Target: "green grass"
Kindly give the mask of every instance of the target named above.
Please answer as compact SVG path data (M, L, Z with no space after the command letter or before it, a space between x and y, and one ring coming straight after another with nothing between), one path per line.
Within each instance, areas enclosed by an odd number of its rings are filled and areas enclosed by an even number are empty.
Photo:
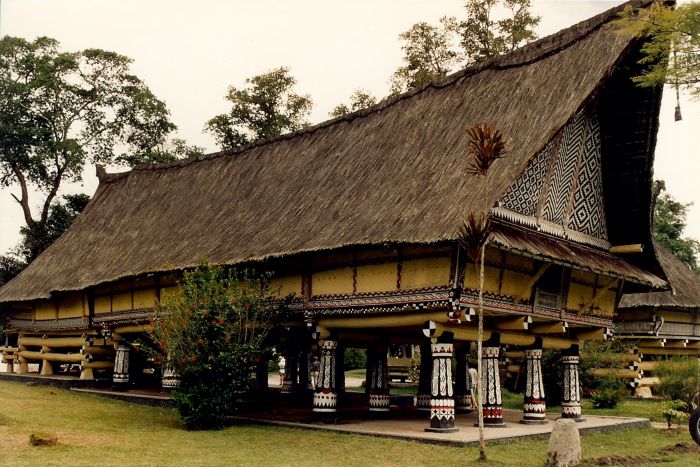
M21 383L0 381L0 440L0 465L12 466L39 465L101 466L256 465L403 465L465 465L475 461L478 453L476 448L454 448L403 441L252 425L237 426L216 432L188 432L183 429L175 412L169 409L139 406L42 386L29 387ZM692 443L687 431L666 432L646 428L591 434L582 436L584 455L589 460L613 454L620 456L645 456L649 465L698 465L698 453L662 453L663 449L678 443ZM542 466L547 448L547 440L529 440L487 447L490 462L480 465ZM53 447L33 447L29 445L29 436L36 431L57 436L58 445Z

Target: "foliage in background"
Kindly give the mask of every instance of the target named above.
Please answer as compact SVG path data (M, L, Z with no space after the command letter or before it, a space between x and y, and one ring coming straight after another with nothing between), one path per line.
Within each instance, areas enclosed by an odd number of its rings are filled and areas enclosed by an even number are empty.
M682 236L686 226L686 221L688 210L693 203L684 204L680 202L667 193L661 193L657 198L654 210L654 216L653 233L656 240L667 248L677 257L688 265L697 272L698 268L697 256L700 252L700 242L694 239Z
M607 377L596 377L591 374L591 369L602 368L606 368L623 369L627 368L630 360L628 352L630 345L618 340L608 340L602 341L591 340L585 342L580 351L580 360L579 371L581 382L583 388L595 390L602 386L606 389L614 385ZM621 382L624 389L624 383Z
M696 358L690 358L677 357L666 360L657 362L654 371L654 375L660 378L660 382L656 389L659 395L670 400L678 400L686 402L688 411L692 409L694 396L700 389L700 361Z
M640 63L645 65L645 72L633 80L641 86L647 87L665 84L675 85L686 90L695 97L700 96L700 29L700 3L688 2L672 6L665 5L661 2L656 2L649 8L635 9L630 6L626 7L618 23L622 32L638 36L646 36L647 40L642 49L643 57Z
M367 362L367 357L365 349L357 348L346 348L344 352L344 362L345 370L362 369L366 368Z
M622 398L622 392L625 387L625 383L619 378L613 376L609 376L604 378L600 378L596 387L591 396L591 401L594 408L599 409L614 409L618 405Z
M268 276L258 276L247 273L240 274L205 264L190 272L186 272L180 287L181 293L166 297L158 307L153 324L153 337L168 360L180 374L180 388L173 393L175 405L188 429L217 429L223 427L225 416L233 412L240 402L241 394L252 388L251 371L259 360L270 354L266 339L269 331L286 311L286 302L273 298Z
M404 54L403 65L398 68L391 78L391 93L396 94L420 87L445 76L459 67L475 65L498 55L509 52L536 39L535 28L539 23L540 18L531 14L531 0L465 0L465 18L449 17L442 17L437 27L424 22L415 23L410 29L399 36Z
M361 89L357 89L350 97L350 100L349 104L339 104L328 114L334 118L342 116L371 106L377 103L377 99L370 93Z
M557 406L561 404L562 396L562 380L560 360L562 351L554 349L544 349L541 361L542 368L544 389L548 406Z
M445 17L440 20L440 26L436 27L424 22L416 23L407 31L398 36L402 44L401 48L404 54L403 59L404 64L395 71L391 79L391 94L397 94L426 85L433 81L444 77L456 66L459 61L458 53L455 49L456 37L454 29L453 19Z
M252 142L274 137L309 126L307 120L313 105L310 95L301 95L294 92L294 88L297 82L286 67L280 67L269 72L246 79L246 87L240 89L233 86L229 87L226 98L232 106L229 112L215 116L206 123L205 130L213 135L219 146L224 149L238 148Z

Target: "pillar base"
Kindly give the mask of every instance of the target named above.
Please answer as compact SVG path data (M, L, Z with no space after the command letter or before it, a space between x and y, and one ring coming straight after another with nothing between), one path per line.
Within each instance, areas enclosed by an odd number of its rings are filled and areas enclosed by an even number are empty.
M573 420L578 423L583 422L587 419L586 418L582 416L578 417L565 417L561 416L556 419L566 419Z
M498 422L500 423L484 423L484 428L506 428L508 425L503 422ZM473 426L478 427L479 426L479 422L475 422Z
M520 419L519 423L527 425L544 425L548 423L548 420L544 419L539 420L537 419Z
M444 433L454 433L459 431L459 429L454 427L450 428L436 428L428 427L424 429L425 432Z

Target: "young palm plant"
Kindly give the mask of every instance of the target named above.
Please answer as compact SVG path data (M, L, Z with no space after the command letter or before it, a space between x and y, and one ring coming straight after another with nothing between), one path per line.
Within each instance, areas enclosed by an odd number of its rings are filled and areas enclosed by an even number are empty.
M475 264L479 263L479 304L478 308L477 365L478 378L477 385L477 402L479 433L480 460L486 460L484 433L482 373L483 321L484 264L485 250L489 239L491 224L487 214L476 215L472 213L462 223L459 234L460 245L467 251L470 257ZM467 130L468 141L468 155L471 159L466 172L476 175L486 175L492 164L497 160L504 157L507 151L507 145L501 132L484 123L473 126Z

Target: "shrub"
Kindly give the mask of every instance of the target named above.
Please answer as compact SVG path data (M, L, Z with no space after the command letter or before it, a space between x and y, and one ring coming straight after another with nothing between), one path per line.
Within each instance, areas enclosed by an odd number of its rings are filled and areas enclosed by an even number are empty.
M659 377L660 382L657 388L657 393L663 397L672 400L679 400L685 402L687 412L692 409L693 398L700 388L700 364L697 358L687 358L677 357L663 361L658 361L654 370L654 374Z
M543 374L543 383L548 406L557 406L561 404L562 394L562 380L560 360L561 354L560 350L544 349L541 362Z
M666 421L669 429L670 429L673 422L680 423L689 419L688 412L688 405L684 401L678 400L672 400L664 403L662 407L662 414Z
M365 349L355 348L346 348L344 352L344 360L345 370L360 369L366 368L367 362L367 357Z
M591 401L594 408L601 409L611 409L617 406L621 399L621 392L624 388L624 384L620 379L613 377L609 377L600 379L597 387L591 397Z
M174 403L188 429L217 429L223 427L225 416L233 412L240 404L242 394L251 389L251 372L257 362L271 352L265 342L270 328L286 311L286 300L282 301L273 298L269 286L269 276L257 276L246 273L241 274L204 264L193 271L185 273L178 293L167 298L158 306L153 322L153 335L160 349L180 375L180 387L173 392Z

